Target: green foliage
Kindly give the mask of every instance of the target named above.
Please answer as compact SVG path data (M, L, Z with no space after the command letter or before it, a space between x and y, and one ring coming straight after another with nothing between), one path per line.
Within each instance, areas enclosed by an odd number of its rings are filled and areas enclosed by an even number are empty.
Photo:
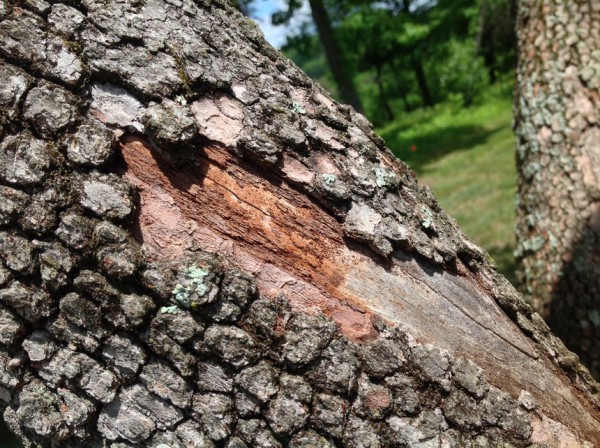
M334 25L337 38L351 70L356 70L354 82L358 89L367 117L377 125L383 125L403 111L409 112L428 103L424 83L432 102L450 102L458 108L476 104L487 87L498 78L510 73L514 62L514 0L385 0L376 2L365 0L326 0L325 4ZM306 25L298 35L290 38L284 52L312 77L320 82L336 96L336 89L320 45L312 27ZM417 82L417 66L423 67L423 79Z
M493 82L499 74L512 70L516 64L516 35L514 31L516 18L516 0L480 0L480 6L478 28L477 33L478 51L483 57Z
M276 25L281 24L286 24L290 21L293 16L302 6L302 0L286 0L286 9L279 11L275 12L272 16L272 23Z
M482 58L476 56L474 44L471 40L461 41L453 37L445 46L447 56L441 63L433 65L432 69L439 84L438 95L445 99L449 99L457 103L462 106L471 106L489 84L488 76Z

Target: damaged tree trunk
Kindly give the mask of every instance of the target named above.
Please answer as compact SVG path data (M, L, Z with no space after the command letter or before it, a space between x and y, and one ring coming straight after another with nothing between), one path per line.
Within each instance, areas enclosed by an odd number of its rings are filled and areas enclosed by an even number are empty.
M522 0L519 12L519 64L516 104L517 164L519 177L518 188L517 229L519 270L519 279L523 293L569 348L577 353L597 379L600 375L600 3L580 0L567 3Z
M598 384L493 267L486 254L468 240L406 166L394 158L363 116L331 100L330 96L266 43L256 26L222 1L148 0L141 2L72 1L68 3L23 2L22 7L0 0L0 197L0 403L5 421L27 447L262 447L529 446L533 444L592 446L600 442Z

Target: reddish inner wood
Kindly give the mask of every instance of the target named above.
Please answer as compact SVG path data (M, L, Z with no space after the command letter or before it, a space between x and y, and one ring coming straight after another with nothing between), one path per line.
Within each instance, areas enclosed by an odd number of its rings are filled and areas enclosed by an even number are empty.
M193 240L205 249L223 254L233 264L254 274L262 294L273 298L284 292L293 307L310 312L321 312L338 322L343 333L354 341L367 341L377 336L370 322L370 309L408 325L417 337L424 336L432 343L480 361L490 382L518 396L522 388L530 389L549 416L575 428L591 440L597 440L600 435L589 421L597 419L598 413L585 397L576 397L579 393L559 371L555 377L547 372L553 368L548 359L527 358L523 353L535 350L511 321L506 317L469 276L449 281L449 285L464 292L466 298L431 296L431 291L439 290L444 277L424 275L414 263L396 263L390 273L364 255L348 248L344 242L342 226L319 206L278 178L265 179L265 171L256 174L253 167L232 156L223 147L211 146L200 149L188 166L176 168L150 148L149 142L127 135L120 142L126 166L125 177L139 187L141 203L138 222L138 238L156 257L178 259ZM493 334L467 319L451 304L453 300L486 327L494 329ZM552 425L539 422L536 438ZM559 397L542 393L549 388L560 389ZM500 334L514 340L512 346L499 338ZM491 345L482 352L480 338ZM530 363L531 372L521 371L525 363ZM465 324L465 328L455 328L458 322ZM432 331L432 328L445 328L445 331Z
M367 309L355 298L340 291L339 286L349 268L338 255L345 249L341 225L321 208L280 179L268 180L255 173L253 167L232 156L223 147L211 146L202 148L187 166L175 168L163 157L150 149L150 144L132 135L121 138L121 149L126 165L125 177L139 188L141 200L138 237L141 243L156 252L157 256L177 259L194 239L202 247L225 255L236 265L255 274L261 292L273 297L283 291L292 305L309 312L319 310L339 322L344 333L353 340L368 340L375 336Z

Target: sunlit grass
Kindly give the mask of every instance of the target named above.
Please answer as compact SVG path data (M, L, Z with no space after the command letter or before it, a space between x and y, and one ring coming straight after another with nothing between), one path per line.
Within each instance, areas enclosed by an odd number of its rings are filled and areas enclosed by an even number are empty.
M514 281L514 259L512 255L515 245L514 230L514 197L516 185L516 176L514 158L514 138L511 128L511 98L507 92L510 88L509 83L494 87L480 105L466 109L460 109L453 105L441 105L433 109L406 114L378 131L395 154L405 161L416 171L420 182L432 188L443 208L457 220L467 235L489 252L496 261L499 269L509 280ZM416 151L410 149L414 144Z

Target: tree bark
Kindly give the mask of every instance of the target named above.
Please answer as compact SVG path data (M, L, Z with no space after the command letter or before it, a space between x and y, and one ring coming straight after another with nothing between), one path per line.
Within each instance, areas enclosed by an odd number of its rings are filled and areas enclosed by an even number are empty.
M340 47L330 20L329 15L322 0L309 0L313 19L316 25L321 43L322 43L329 66L339 90L340 96L344 102L354 107L358 112L362 113L363 109L361 101L354 84L348 62L344 56L344 54Z
M428 188L418 185L410 168L394 158L361 115L334 102L329 95L265 42L258 28L225 2L107 2L90 0L65 4L23 3L31 10L0 2L0 137L0 403L6 423L27 447L217 447L443 446L561 444L589 446L600 442L598 385L570 353L441 208Z
M597 2L577 1L568 4L549 1L522 1L519 10L519 59L517 93L515 101L517 146L518 188L517 229L519 270L518 276L524 295L548 322L554 332L564 340L568 347L578 354L597 379L600 374L600 103L599 97L600 37L600 6Z

